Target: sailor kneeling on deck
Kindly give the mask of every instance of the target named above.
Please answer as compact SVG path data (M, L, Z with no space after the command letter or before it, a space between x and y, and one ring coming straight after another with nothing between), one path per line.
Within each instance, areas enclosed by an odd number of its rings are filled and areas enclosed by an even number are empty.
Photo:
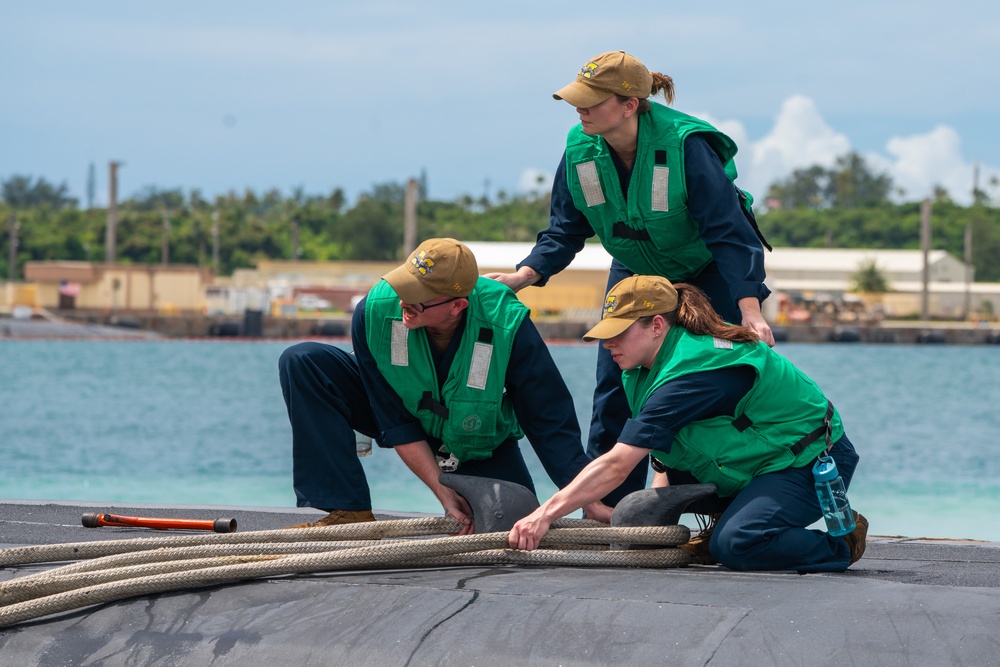
M292 429L293 481L298 506L319 508L330 513L319 521L299 527L374 520L369 487L355 448L355 430L374 438L381 447L394 448L410 470L432 490L447 514L464 524L460 534L472 533L474 516L465 498L439 482L441 470L514 482L535 491L517 442L526 435L551 480L562 489L588 464L571 395L546 346L514 292L499 282L480 277L475 257L465 245L453 239L430 239L421 244L402 265L387 274L355 308L351 333L354 353L318 342L300 343L285 350L279 361L280 382ZM587 516L608 522L612 510L596 501L585 506Z
M830 454L847 486L850 482L859 458L844 432L840 416L813 381L764 343L752 329L725 323L713 310L703 293L693 286L653 276L632 276L616 284L607 295L602 320L584 336L585 341L599 339L623 371L623 381L632 414L613 449L592 461L579 476L530 515L516 523L508 536L511 548L534 549L556 519L608 493L645 457L650 455L655 472L653 487L696 482L716 485L718 496L693 503L687 511L712 515L715 524L685 547L697 556L708 557L734 570L842 571L862 557L869 522L855 513L856 529L841 538L808 527L822 517L811 468L819 455Z

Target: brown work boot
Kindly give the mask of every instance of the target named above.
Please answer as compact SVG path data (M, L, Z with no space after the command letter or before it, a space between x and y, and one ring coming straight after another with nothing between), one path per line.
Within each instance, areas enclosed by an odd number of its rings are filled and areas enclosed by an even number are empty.
M866 540L869 524L868 520L862 515L855 511L853 513L856 524L855 529L850 533L844 536L850 550L850 564L854 564L861 559L866 547Z
M696 514L695 516L699 526L699 532L685 544L679 545L679 547L689 552L692 556L691 563L698 565L714 565L718 563L710 553L709 548L709 541L721 513L707 514L707 519L703 518L703 515Z
M346 510L333 510L326 516L314 522L294 525L285 527L291 529L317 527L375 521L376 520L371 510L348 511Z

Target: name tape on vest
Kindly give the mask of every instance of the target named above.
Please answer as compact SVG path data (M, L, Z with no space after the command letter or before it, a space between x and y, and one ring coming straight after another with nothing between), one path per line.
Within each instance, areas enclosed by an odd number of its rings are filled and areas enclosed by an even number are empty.
M593 160L588 162L581 163L576 166L578 177L580 181L585 200L588 207L592 207L604 204L606 199L602 189L598 175L596 164Z
M481 390L486 388L493 348L492 344L477 342L474 345L467 383L468 387Z
M400 320L394 320L392 323L391 340L391 364L395 366L408 366L408 331L404 323Z
M651 200L651 209L654 211L665 212L669 211L668 201L669 175L669 168L664 166L654 166L653 170Z

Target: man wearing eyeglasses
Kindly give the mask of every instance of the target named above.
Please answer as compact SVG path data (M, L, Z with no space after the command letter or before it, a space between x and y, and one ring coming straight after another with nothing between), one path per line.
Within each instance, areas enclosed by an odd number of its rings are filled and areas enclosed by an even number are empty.
M381 447L394 449L411 471L431 489L446 511L463 525L460 534L472 533L474 516L466 499L439 481L441 471L510 481L535 490L517 442L526 435L551 480L562 489L587 464L572 398L544 343L514 292L499 282L480 277L475 257L465 245L451 238L425 240L402 265L387 274L355 308L352 324L353 355L333 346L312 342L289 347L279 359L279 375L293 435L293 481L299 507L315 507L329 513L318 521L293 527L329 525L374 520L369 487L355 448L355 431L375 438ZM609 521L611 509L598 503L584 509L590 517Z

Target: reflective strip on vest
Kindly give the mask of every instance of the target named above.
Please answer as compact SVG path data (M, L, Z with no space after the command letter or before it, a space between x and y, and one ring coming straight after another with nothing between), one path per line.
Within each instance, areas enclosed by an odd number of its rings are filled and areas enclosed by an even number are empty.
M652 211L658 211L665 212L669 211L668 199L669 189L669 167L663 166L654 166L652 180L651 207Z
M606 199L601 186L595 161L589 161L577 165L577 172L586 203L588 207L592 207L601 205L605 203Z
M476 341L474 345L467 382L467 387L483 390L486 388L491 360L493 351L493 345Z
M408 366L408 331L404 323L400 320L394 320L392 323L391 340L391 364L394 366Z

